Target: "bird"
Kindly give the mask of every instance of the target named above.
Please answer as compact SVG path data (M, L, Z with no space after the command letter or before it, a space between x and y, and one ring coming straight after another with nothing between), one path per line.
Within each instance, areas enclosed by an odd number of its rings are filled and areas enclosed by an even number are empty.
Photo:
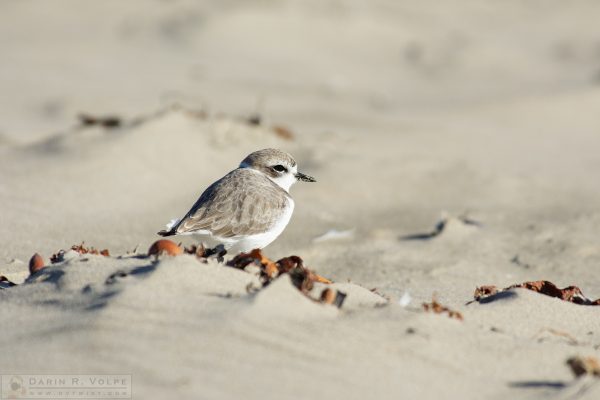
M162 236L183 235L194 235L199 237L203 244L212 245L222 244L229 254L245 253L257 248L262 249L274 241L284 230L291 218L295 204L289 193L291 186L298 181L309 182L316 182L315 178L298 171L297 162L289 153L276 149L268 148L253 152L243 159L238 167L210 185L200 196L183 218L173 220L167 225L167 229L157 233Z

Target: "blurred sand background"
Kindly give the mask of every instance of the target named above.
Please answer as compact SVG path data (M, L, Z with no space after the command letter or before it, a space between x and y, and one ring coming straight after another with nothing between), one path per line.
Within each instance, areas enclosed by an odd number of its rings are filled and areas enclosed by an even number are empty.
M382 1L19 1L0 1L0 273L19 284L28 277L27 260L37 251L46 257L81 241L119 256L138 247L143 253L170 218L182 216L206 186L225 174L253 150L274 146L293 153L303 171L318 178L318 183L294 185L295 213L284 234L264 251L273 259L296 253L313 269L341 284L349 299L341 310L310 302L282 278L256 295L245 293L251 275L183 256L154 263L128 256L76 258L48 269L25 284L0 291L0 373L132 373L135 398L305 398L312 395L336 398L576 398L597 399L600 385L573 380L564 360L573 355L598 356L600 325L596 310L517 289L512 298L487 304L465 305L478 285L493 284L501 287L528 280L548 279L560 286L577 285L591 298L600 298L600 176L600 4L591 1L419 2ZM464 322L423 312L420 305L433 297L464 315ZM77 115L118 116L120 128L81 127ZM401 240L403 236L431 231L441 218L449 218L444 231L431 240ZM104 283L115 270L133 272L117 284ZM314 241L330 230L347 232L342 238ZM292 141L278 136L273 126L285 127L294 134ZM371 287L390 299L386 302L371 292ZM248 122L253 115L261 116L259 125ZM465 225L463 215L479 223Z

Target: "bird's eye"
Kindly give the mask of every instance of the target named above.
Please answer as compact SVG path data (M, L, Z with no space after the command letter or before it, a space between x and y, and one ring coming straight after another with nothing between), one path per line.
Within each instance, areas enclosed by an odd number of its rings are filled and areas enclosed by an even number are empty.
M276 165L272 167L275 171L280 172L287 172L287 168L282 165Z

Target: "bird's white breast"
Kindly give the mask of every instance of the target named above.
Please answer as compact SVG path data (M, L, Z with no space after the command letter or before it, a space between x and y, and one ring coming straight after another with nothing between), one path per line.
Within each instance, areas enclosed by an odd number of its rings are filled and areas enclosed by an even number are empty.
M245 236L246 237L240 237L234 238L237 240L228 251L231 254L235 254L239 252L247 252L256 248L263 248L275 240L283 231L289 222L293 213L295 204L292 198L288 197L287 200L288 205L280 217L269 230L263 233Z

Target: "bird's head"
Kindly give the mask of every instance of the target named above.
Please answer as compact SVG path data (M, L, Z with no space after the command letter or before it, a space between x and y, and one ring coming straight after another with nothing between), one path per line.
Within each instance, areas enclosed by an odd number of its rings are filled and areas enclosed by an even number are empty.
M298 181L311 182L317 182L314 178L297 171L297 164L293 157L289 154L280 150L274 149L262 149L254 152L247 156L240 164L240 168L250 168L262 173L285 190L288 191L293 184Z

